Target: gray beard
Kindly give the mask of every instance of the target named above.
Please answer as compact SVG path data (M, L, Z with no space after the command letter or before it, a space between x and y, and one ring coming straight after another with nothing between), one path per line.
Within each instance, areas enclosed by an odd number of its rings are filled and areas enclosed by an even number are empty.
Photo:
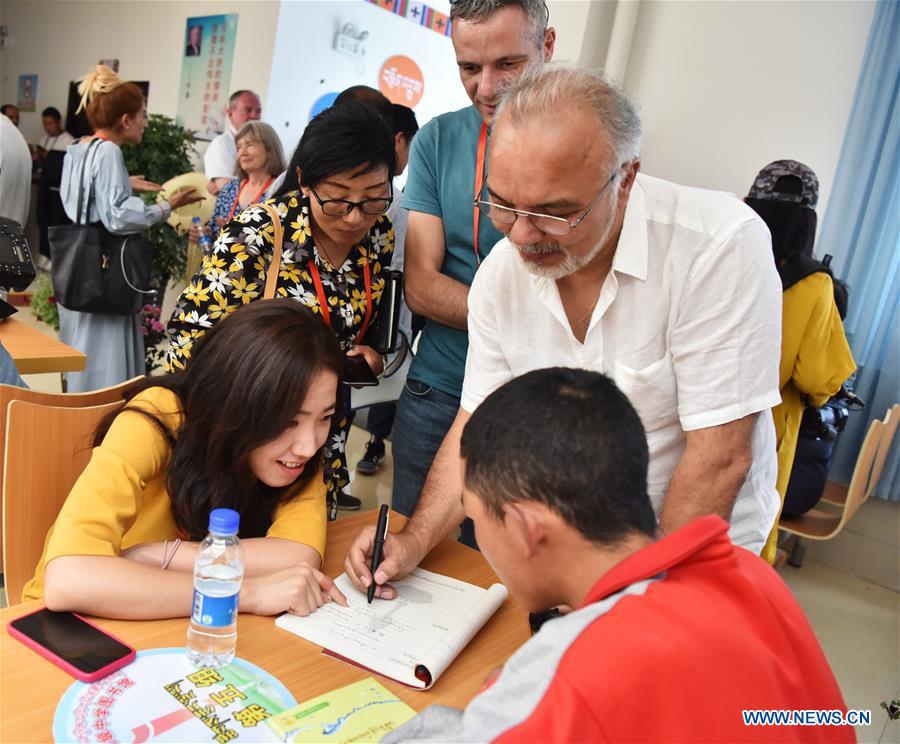
M510 241L515 248L521 253L529 255L540 255L556 253L561 253L564 257L561 263L554 266L544 266L522 261L530 272L538 276L554 281L564 278L580 270L593 261L604 248L613 229L614 221L610 220L593 247L585 254L581 256L573 256L566 247L558 243L551 243L520 245ZM610 213L615 214L617 206L617 193L614 190Z

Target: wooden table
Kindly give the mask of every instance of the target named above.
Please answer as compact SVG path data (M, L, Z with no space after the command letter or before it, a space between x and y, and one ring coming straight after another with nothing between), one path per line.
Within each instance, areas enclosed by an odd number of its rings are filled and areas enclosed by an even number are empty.
M0 644L0 742L52 741L52 720L58 701L74 679L8 635L4 627L10 620L40 607L40 602L29 602L0 610L3 628ZM321 654L321 648L275 626L273 618L241 614L238 625L238 656L256 664L280 679L299 702L368 677L372 674ZM461 708L476 694L489 670L505 661L529 636L527 614L511 596L429 691L414 690L381 676L377 679L417 711L437 702ZM448 539L443 541L423 562L422 567L486 587L498 580L480 553ZM140 650L184 645L187 618L158 621L123 621L101 620L97 623ZM367 512L329 524L325 573L334 578L342 573L345 552L362 525L376 522L377 512ZM391 515L391 527L401 525L404 519L396 513Z
M86 366L86 354L33 327L14 318L9 318L0 323L0 340L15 362L20 374L26 374L82 371Z

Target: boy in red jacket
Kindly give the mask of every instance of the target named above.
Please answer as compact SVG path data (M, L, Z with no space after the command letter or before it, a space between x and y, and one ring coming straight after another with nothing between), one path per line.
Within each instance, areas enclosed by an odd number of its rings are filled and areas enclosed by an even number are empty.
M384 741L418 740L527 742L600 741L785 741L802 742L855 741L854 730L844 723L846 709L840 690L809 624L785 584L761 558L729 543L727 522L716 516L704 516L668 536L659 535L647 491L647 443L640 420L628 400L606 376L589 371L557 368L534 371L503 385L481 404L467 425L461 440L465 513L474 520L480 549L513 594L531 612L564 605L575 609L549 622L508 661L497 679L462 711L433 705ZM794 711L811 716L804 722L791 717L785 726L749 724L752 711Z

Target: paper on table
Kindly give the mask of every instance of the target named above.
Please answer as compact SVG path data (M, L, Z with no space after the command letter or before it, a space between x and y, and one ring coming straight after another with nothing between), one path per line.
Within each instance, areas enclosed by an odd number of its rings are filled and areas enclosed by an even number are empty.
M398 590L395 600L375 600L368 606L365 594L356 590L344 573L334 581L348 599L349 609L331 602L305 617L284 614L275 621L277 625L351 661L410 686L427 689L431 687L478 631L497 610L507 597L507 589L500 583L487 589L418 568L403 579L391 582ZM419 664L430 672L430 684L418 679L414 673Z

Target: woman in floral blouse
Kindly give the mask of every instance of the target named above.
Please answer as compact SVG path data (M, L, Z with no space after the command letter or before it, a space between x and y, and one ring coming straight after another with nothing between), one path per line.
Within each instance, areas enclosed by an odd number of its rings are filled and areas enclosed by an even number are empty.
M395 153L389 127L374 109L354 101L324 110L309 123L291 159L284 182L274 197L267 202L280 214L284 238L275 296L293 298L307 306L333 329L348 356L363 356L376 375L383 371L383 360L373 348L362 343L365 333L375 322L393 249L394 232L386 213L393 199L391 184L395 169ZM272 259L274 228L270 216L262 207L253 205L223 226L211 254L203 257L202 267L181 294L168 324L167 371L182 369L196 340L221 319L239 307L262 298L268 268ZM337 417L324 451L324 470L329 502L340 505L348 497L341 492L349 481L345 455L345 444L351 421L348 407Z

